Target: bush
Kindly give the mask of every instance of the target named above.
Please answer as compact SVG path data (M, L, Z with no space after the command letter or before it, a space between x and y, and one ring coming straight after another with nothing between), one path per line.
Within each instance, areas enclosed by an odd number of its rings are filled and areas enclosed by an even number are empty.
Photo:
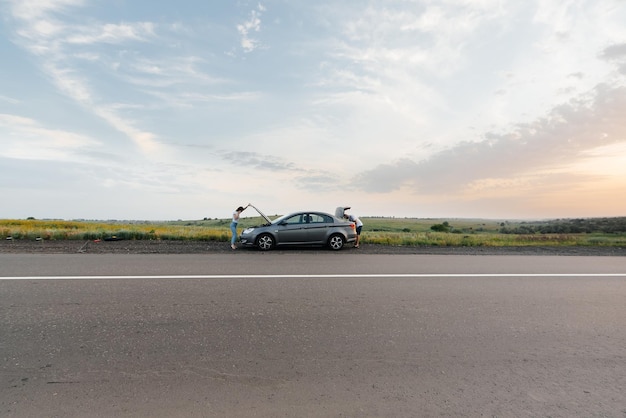
M441 224L436 224L431 226L430 229L435 232L449 232L451 228L451 227L447 221L446 221Z

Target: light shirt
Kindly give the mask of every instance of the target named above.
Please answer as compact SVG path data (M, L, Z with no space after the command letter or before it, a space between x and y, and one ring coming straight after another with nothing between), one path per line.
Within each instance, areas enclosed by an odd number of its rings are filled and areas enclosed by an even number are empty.
M362 227L363 225L359 218L353 215L349 215L348 220L356 223L356 227Z

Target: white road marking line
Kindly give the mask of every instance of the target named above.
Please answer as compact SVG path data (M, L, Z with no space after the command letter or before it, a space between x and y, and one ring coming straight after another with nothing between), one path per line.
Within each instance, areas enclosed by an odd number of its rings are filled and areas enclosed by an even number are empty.
M269 274L249 274L241 275L237 274L227 275L118 275L114 276L108 275L99 276L95 275L57 276L14 276L0 277L0 280L131 280L138 280L142 279L146 280L163 279L259 279L308 278L334 278L338 279L345 278L436 278L465 277L626 277L626 273L486 273L488 274L474 273L465 274L461 273L423 273L419 274L292 274L294 275L280 274L275 275Z

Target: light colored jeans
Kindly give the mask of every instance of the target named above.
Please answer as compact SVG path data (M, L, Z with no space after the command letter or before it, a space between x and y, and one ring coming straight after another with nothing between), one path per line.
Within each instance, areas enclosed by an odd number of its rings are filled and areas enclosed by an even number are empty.
M231 222L230 227L232 233L231 244L232 245L234 245L237 239L237 227L238 223L236 222Z

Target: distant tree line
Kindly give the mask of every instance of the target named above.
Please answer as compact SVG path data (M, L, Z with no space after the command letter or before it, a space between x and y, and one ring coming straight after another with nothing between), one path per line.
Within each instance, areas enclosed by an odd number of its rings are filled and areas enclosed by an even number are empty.
M569 219L561 219L542 221L522 222L518 225L514 226L508 226L504 223L501 224L500 232L504 234L551 234L584 233L626 233L626 217L612 217L610 218L591 218Z

